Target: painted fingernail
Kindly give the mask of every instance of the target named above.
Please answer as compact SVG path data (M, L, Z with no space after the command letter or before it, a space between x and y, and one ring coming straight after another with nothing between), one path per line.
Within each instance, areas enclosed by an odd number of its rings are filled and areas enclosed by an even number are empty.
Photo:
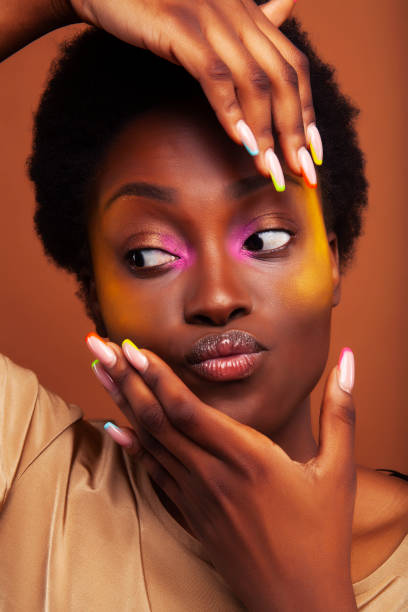
M239 120L236 125L237 132L243 144L248 152L251 156L255 156L259 154L258 146L254 135L248 125L243 120Z
M355 372L355 368L354 357L352 350L348 347L344 347L341 352L339 359L338 366L338 382L340 387L346 392L351 393L354 385Z
M104 365L108 367L112 367L117 363L117 358L113 350L95 333L91 331L86 337L86 342L89 348L100 361Z
M303 145L298 151L298 158L301 168L302 173L305 181L308 187L313 188L317 187L317 181L315 169L312 159L307 149Z
M278 158L272 148L268 148L265 154L265 162L267 166L271 176L276 191L281 192L285 190L285 182L283 172Z
M125 355L131 364L139 371L143 373L147 369L148 363L147 358L143 355L135 344L129 339L125 339L122 343L122 348Z
M323 147L322 142L319 131L314 122L307 127L307 137L309 146L312 154L313 160L316 165L322 165L323 159Z
M118 443L123 446L129 448L133 445L133 440L131 436L126 432L119 427L112 423L113 422L107 421L104 426L105 431Z
M103 386L110 392L118 392L118 388L111 377L109 375L103 368L103 367L97 358L91 365L93 371L96 376Z

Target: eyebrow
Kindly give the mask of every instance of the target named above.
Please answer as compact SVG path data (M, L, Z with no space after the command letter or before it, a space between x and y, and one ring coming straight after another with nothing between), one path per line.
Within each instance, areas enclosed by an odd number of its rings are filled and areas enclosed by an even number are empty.
M173 188L161 186L157 184L142 181L123 184L107 201L103 207L105 211L109 208L114 201L123 196L137 196L168 203L176 203L178 191ZM261 175L255 175L240 179L227 187L225 192L228 197L235 199L241 198L262 188L273 184L271 180ZM301 180L286 174L285 180L301 188Z

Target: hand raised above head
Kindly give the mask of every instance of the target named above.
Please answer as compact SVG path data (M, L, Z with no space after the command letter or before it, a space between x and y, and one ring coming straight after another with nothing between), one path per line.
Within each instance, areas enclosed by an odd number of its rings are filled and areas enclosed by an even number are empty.
M316 177L313 162L306 148L310 144L316 164L321 164L323 153L320 136L316 127L307 57L284 36L279 27L291 14L294 4L293 0L271 0L260 7L252 0L240 0L192 2L188 0L127 0L119 2L104 0L64 0L63 5L79 19L103 29L128 43L147 49L171 62L181 65L197 79L226 132L236 143L245 145L260 172L272 178L277 191L283 191L285 183L280 163L274 152L272 122L279 137L280 146L289 169L296 174L303 174L308 186L316 186Z
M126 415L135 427L135 444L128 452L137 455L152 478L180 510L193 534L203 543L214 565L249 610L356 610L350 572L351 534L356 486L354 454L354 411L351 391L354 373L353 355L349 349L343 351L342 377L339 368L333 368L328 378L321 407L319 451L317 455L304 464L291 459L283 449L267 437L202 402L157 355L147 350L138 350L129 340L122 343L123 351L111 342L101 348L92 336L89 346L99 358L108 355L110 348L115 359L106 359L103 368L114 385L113 391L126 409ZM338 380L348 385L340 388Z

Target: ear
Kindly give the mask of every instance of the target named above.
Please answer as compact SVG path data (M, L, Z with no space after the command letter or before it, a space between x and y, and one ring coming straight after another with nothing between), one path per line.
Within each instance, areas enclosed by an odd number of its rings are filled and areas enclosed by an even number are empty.
M95 324L96 333L103 338L108 337L108 333L104 324L98 298L95 282L93 278L90 282L89 290L86 302L87 313Z
M295 4L295 0L271 0L267 2L259 7L265 15L275 26L279 28L285 20L286 20L290 17Z
M333 300L332 305L333 307L337 306L340 302L341 296L341 279L339 265L339 261L338 244L337 235L332 231L327 234L330 251L332 273L333 285Z

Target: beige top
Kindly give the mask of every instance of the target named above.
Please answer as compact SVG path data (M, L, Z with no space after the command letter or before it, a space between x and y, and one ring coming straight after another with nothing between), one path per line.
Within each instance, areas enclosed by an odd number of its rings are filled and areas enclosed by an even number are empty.
M127 455L103 430L104 420L85 421L81 409L66 402L40 385L34 373L15 364L0 353L0 612L65 612L160 611L231 612L243 609L205 554L201 543L186 532L168 513L159 500L145 471L139 467L133 468ZM400 612L408 610L408 534L388 560L369 576L353 585L359 610L371 612Z

